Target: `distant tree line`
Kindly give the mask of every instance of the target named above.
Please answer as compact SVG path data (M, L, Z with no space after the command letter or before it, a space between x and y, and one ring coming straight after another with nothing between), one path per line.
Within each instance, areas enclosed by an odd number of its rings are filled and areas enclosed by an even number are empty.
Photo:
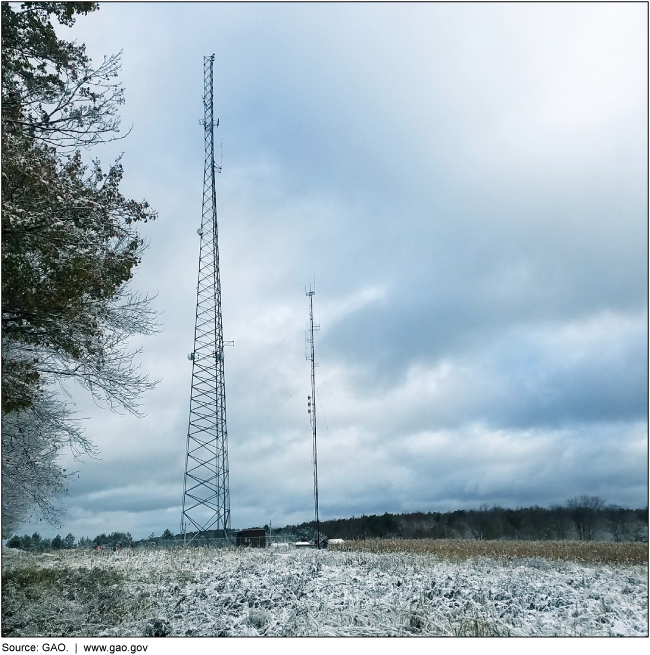
M37 531L31 535L13 536L7 541L7 547L20 549L25 551L38 552L53 550L80 548L111 550L134 547L147 547L161 545L161 542L168 542L174 540L179 541L183 539L183 534L174 534L167 528L159 537L152 532L148 537L140 540L134 540L130 532L113 532L109 534L102 533L94 538L82 537L77 541L73 534L69 534L64 538L57 534L53 539L41 537ZM223 531L208 531L207 536L211 538L223 538ZM194 533L188 533L186 538L191 539ZM229 531L231 537L235 531Z
M79 548L93 549L99 547L103 549L112 549L130 547L136 545L130 533L114 532L108 535L103 533L92 539L83 536L77 543L73 534L69 533L65 538L58 535L51 539L41 537L37 531L31 535L11 536L6 545L10 548L16 548L27 551L38 552Z
M41 537L38 532L34 532L33 535L25 535L21 537L16 535L7 541L7 547L12 548L18 548L26 551L39 552L47 550L51 550L70 549L75 548L75 537L70 533L64 538L58 535L52 539Z
M478 539L545 540L561 540L576 539L581 540L648 541L648 509L629 509L613 505L606 506L603 500L594 496L581 496L570 499L565 505L546 508L536 506L513 509L484 505L477 509L448 512L417 512L400 514L364 515L357 517L320 521L320 532L330 538L341 538L346 540L384 538L422 538L445 539L461 538ZM290 533L306 539L313 539L315 521L274 529L274 534Z
M648 509L629 509L614 505L607 506L600 497L583 495L569 499L565 506L542 507L536 506L513 509L484 505L477 509L448 512L418 512L399 514L368 515L320 522L321 535L348 540L384 538L482 539L539 540L603 540L648 542ZM146 539L134 540L129 532L114 532L108 535L102 533L93 539L81 538L76 544L74 535L69 534L64 538L57 534L53 539L43 538L36 532L32 535L14 536L6 543L8 547L37 552L72 548L109 549L159 546L166 542L183 540L183 534L174 534L167 528L159 537L152 532ZM316 526L314 521L272 529L274 535L291 535L299 540L312 540ZM221 529L207 532L208 538L223 538L225 533ZM234 537L236 530L228 530L229 537ZM186 533L187 540L192 539L195 533ZM269 533L269 525L263 527Z

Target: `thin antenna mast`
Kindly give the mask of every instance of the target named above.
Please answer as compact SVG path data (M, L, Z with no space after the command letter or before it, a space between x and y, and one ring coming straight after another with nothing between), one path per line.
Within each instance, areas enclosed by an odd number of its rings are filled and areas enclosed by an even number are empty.
M225 538L229 540L230 518L229 478L226 417L223 346L235 344L223 340L217 220L216 188L215 173L222 169L214 163L214 128L218 127L219 121L214 122L213 111L213 55L204 57L204 117L200 122L204 127L204 174L202 219L200 231L200 248L195 325L194 350L188 357L192 362L192 379L181 520L181 532L186 535L188 527L194 530L193 539L199 536L210 538L208 531L222 530Z
M317 439L316 403L315 367L319 366L315 361L314 338L314 331L319 329L320 325L314 325L313 312L313 297L315 293L310 284L310 290L305 293L310 299L310 326L309 335L306 340L310 346L310 357L306 357L311 360L311 396L308 396L308 412L310 415L310 421L312 429L313 444L314 484L314 495L315 515L317 535L317 548L320 549L320 531L319 518L318 495Z

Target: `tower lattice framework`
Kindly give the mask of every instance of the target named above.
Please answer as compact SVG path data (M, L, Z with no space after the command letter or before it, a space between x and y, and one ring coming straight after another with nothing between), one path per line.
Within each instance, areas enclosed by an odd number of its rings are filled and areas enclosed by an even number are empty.
M204 57L204 117L200 122L204 127L205 149L203 193L199 264L195 326L194 351L188 356L192 361L192 376L181 522L181 533L194 532L194 537L205 536L207 531L221 530L226 538L230 525L230 507L224 364L224 345L233 345L223 339L217 219L216 187L215 178L221 167L215 164L214 149L214 128L218 126L213 117L213 75L214 55Z

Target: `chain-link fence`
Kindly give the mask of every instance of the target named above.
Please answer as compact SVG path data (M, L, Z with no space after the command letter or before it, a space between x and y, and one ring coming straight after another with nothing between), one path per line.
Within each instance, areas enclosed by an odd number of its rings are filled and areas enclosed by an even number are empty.
M228 539L224 538L187 537L185 540L181 539L167 539L157 538L138 543L135 547L144 548L168 548L191 547L225 548L236 546L236 537L234 535ZM265 535L264 542L264 547L269 548L293 548L298 539L295 535Z

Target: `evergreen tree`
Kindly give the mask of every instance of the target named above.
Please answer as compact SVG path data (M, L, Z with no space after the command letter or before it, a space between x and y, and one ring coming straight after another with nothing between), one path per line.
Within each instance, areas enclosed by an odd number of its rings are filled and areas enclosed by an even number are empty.
M29 539L29 550L38 551L42 549L43 544L43 540L38 532L34 532Z
M15 535L8 540L7 545L8 548L20 548L21 546L21 540L19 536Z

